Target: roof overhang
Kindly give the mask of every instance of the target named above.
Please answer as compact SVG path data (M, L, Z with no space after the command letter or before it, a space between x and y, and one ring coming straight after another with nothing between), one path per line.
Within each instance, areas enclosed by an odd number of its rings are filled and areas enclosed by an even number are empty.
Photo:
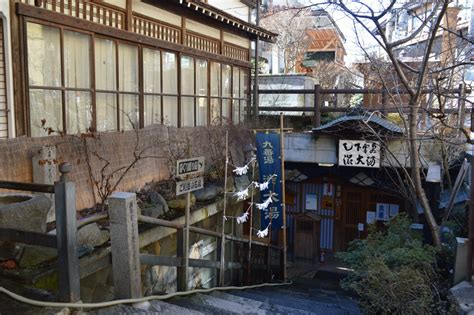
M271 42L275 42L278 34L269 31L263 28L250 23L240 19L232 15L213 6L200 1L201 0L166 0L168 1L176 3L186 8L191 11L199 13L209 18L215 19L217 21L223 24L227 24L240 31L242 31L251 39L259 39L263 41Z

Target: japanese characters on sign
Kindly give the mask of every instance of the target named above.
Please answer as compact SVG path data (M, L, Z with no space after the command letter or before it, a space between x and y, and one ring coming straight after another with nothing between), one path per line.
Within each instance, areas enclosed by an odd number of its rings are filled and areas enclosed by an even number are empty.
M380 143L376 141L352 140L339 140L339 166L359 167L376 168L380 168Z
M183 178L189 175L192 175L204 172L204 157L197 157L195 158L185 159L177 161L176 172L176 176Z
M204 187L204 178L202 177L198 177L189 180L181 181L177 182L176 187L176 194L177 196L183 194L201 189Z
M259 132L256 134L257 154L257 158L259 166L260 180L262 182L268 181L272 175L277 175L272 177L268 189L261 192L261 200L267 200L270 196L273 200L268 207L261 211L261 226L263 229L267 227L270 222L270 215L271 217L271 226L273 231L281 227L282 223L282 201L281 196L282 192L281 181L281 158L280 135L281 134L273 132L269 133Z

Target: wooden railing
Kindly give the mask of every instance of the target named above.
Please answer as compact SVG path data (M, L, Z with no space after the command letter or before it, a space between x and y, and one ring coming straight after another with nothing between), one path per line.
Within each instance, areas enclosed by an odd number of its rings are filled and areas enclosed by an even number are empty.
M75 189L75 184L67 179L67 175L71 169L70 163L63 163L58 167L61 174L61 179L53 185L25 183L6 181L0 181L0 188L4 189L50 193L54 194L56 221L56 235L47 234L35 232L4 228L0 228L0 240L5 241L16 242L57 249L58 257L59 299L64 302L76 302L80 300L80 273L77 252L76 233L77 229L75 204L76 200Z
M142 35L174 43L179 44L181 43L181 31L179 28L167 25L154 20L137 16L134 15L132 19L132 27L131 31L136 33Z
M51 11L86 20L96 23L120 29L125 29L125 12L115 9L93 2L78 0L20 0L21 3L24 3L37 6Z
M188 271L185 267L185 256L189 249L185 247L185 240L186 226L182 224L137 214L135 194L125 193L120 193L109 198L109 207L113 272L115 291L115 298L136 298L141 296L141 270L140 265L155 265L177 267L177 291L188 291ZM251 241L251 255L249 255L250 244L249 240L231 235L226 235L224 241L230 245L231 251L229 256L234 258L221 265L220 253L222 239L221 233L193 226L189 226L189 232L211 237L216 239L216 260L200 259L188 259L188 267L214 269L239 270L236 277L230 279L233 284L252 283L270 281L283 278L282 260L283 249L277 246L256 241ZM140 222L177 230L177 256L163 256L139 253L138 222ZM219 272L215 273L219 278ZM252 258L248 262L248 257ZM220 282L218 278L216 283Z
M189 33L186 33L186 40L185 45L189 47L205 51L216 54L220 54L220 42L217 40L201 36L197 34L191 33L187 32Z
M93 2L81 0L19 0L19 2L45 9L46 10L58 13L122 30L129 31L141 35L173 43L182 45L199 50L215 54L220 54L233 59L249 62L249 50L226 42L221 46L221 40L208 37L188 31L183 39L183 31L179 26L170 25L166 23L135 12L128 18L126 11L123 9Z
M225 42L224 47L223 55L227 57L244 61L249 61L249 50L244 48L226 43Z

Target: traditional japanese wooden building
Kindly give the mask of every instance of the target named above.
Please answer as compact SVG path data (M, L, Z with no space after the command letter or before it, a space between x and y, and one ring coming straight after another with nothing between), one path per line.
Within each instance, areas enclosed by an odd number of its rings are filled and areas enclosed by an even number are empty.
M154 124L167 124L173 126L204 126L216 121L241 122L249 98L250 42L257 38L271 42L276 35L250 23L250 1L148 0L108 0L104 1L74 0L19 0L15 1L2 1L0 8L2 15L0 38L2 45L1 63L0 137L46 136L45 126L62 133L75 134L91 130L103 131L128 130L134 126L142 128Z
M132 161L134 144L154 149L149 155L164 156L156 142L171 141L188 137L196 148L206 148L203 135L210 126L231 124L239 126L248 112L250 97L251 42L258 38L263 41L273 41L277 35L251 23L252 1L148 0L14 0L0 2L0 46L0 152L0 176L5 179L26 182L52 183L60 174L52 168L63 160L72 164L71 178L79 186L78 208L91 207L97 202L89 169L100 172L93 167L88 169L84 156L88 156L71 137L60 139L64 136L96 133L101 135L101 156L111 163L110 167L118 169ZM168 166L159 159L147 159L128 174L119 188L125 190L136 189L151 181L161 181L170 178ZM32 156L47 151L53 154L38 158L52 164L47 182L35 178L32 165ZM210 152L192 152L204 155ZM37 150L37 146L50 148Z
M393 123L374 115L355 115L340 117L307 133L288 133L285 138L286 204L288 217L290 253L293 249L295 257L301 256L298 242L303 238L297 222L303 213L321 217L318 247L326 252L334 252L346 249L350 241L367 236L368 224L374 223L380 227L397 214L409 208L410 204L402 196L399 184L396 180L397 165L394 161L395 156L406 168L406 153L401 137L403 133L402 129ZM423 149L424 156L429 158L429 154Z

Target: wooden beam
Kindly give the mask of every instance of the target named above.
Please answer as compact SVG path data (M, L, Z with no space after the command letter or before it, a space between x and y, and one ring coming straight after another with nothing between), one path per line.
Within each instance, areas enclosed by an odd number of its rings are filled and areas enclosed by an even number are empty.
M161 40L154 38L134 33L95 23L81 19L49 11L29 5L21 3L16 3L16 10L17 14L56 23L74 28L88 31L107 36L112 37L150 46L179 52L201 58L210 59L224 63L232 64L247 68L251 68L251 63L204 51Z
M50 193L54 193L54 185L42 184L30 183L26 183L10 181L0 181L0 188L5 189L13 190L26 191L37 192Z
M2 241L6 241L22 243L32 245L45 247L52 248L56 248L56 236L54 235L47 234L35 232L24 231L9 229L0 228L0 238Z

